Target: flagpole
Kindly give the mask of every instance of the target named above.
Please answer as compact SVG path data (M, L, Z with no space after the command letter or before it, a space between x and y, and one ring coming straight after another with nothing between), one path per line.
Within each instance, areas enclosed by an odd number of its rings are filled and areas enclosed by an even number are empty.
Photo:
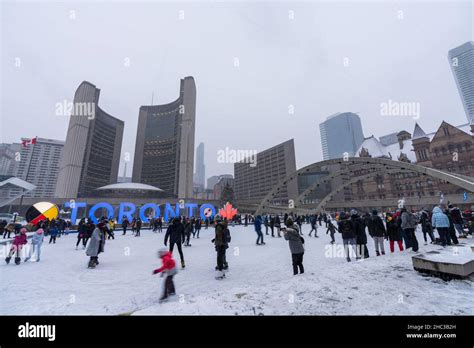
M28 177L30 172L31 164L34 154L35 147L37 142L37 138L36 136L35 141L33 144L31 156L29 161L25 178L26 179L24 180L28 182ZM26 194L26 191L25 193L21 195L19 205L18 212L20 215L22 206L24 194ZM16 217L15 215L14 222L16 221ZM22 190L24 190L23 188Z

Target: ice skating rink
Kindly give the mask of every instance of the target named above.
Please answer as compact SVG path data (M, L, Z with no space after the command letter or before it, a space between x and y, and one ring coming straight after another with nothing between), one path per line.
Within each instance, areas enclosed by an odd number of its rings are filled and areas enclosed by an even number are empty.
M57 243L48 245L49 238L45 238L41 261L5 265L3 255L0 266L1 287L0 314L7 315L90 315L115 315L122 314L145 315L197 315L201 314L240 315L428 315L474 315L473 279L445 282L440 279L421 275L412 269L411 253L397 251L391 256L388 245L385 241L386 255L376 257L371 237L368 246L371 257L363 261L347 263L341 251L328 248L330 239L323 227L318 230L319 238L307 237L310 225L303 225L306 251L304 257L305 274L293 276L288 242L283 239L265 235L266 246L255 246L256 234L252 226L230 226L232 241L226 255L230 268L225 280L215 280L216 253L211 243L214 233L213 229L201 230L201 239L191 239L192 247L183 247L187 269L180 270L175 279L177 294L164 303L158 303L163 279L158 275L152 275L152 270L162 265L156 251L163 246L164 234L143 230L141 237L123 236L117 230L115 240L106 241L105 252L99 256L100 263L96 269L87 269L88 258L82 248L75 251L76 233L58 238ZM441 248L433 245L424 246L422 234L417 232L421 252ZM336 244L342 244L340 234L336 234ZM173 257L179 262L179 256L176 249Z

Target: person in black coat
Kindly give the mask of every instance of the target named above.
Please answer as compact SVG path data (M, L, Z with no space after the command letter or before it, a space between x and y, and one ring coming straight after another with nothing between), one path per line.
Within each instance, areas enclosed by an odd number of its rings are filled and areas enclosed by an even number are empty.
M368 221L369 235L373 238L375 246L376 254L378 257L380 254L385 255L384 244L384 239L386 236L386 230L382 220L380 216L378 216L378 211L374 209Z
M367 246L367 236L365 231L366 227L365 221L361 218L356 210L351 210L351 221L353 222L356 236L357 254L356 259L367 258L369 257L369 252Z
M338 223L338 231L342 234L343 242L344 247L347 261L349 262L351 261L350 256L349 245L351 245L353 249L355 254L357 255L356 246L356 236L354 223L350 220L345 212L341 212L339 216L340 220Z
M420 216L420 221L424 238L425 244L426 246L427 242L427 233L429 236L432 244L434 242L435 238L433 232L433 228L431 224L431 220L430 216L428 212L424 210L422 210Z
M400 251L402 251L405 249L403 247L402 236L400 232L400 228L398 225L397 221L397 217L388 212L386 215L386 226L387 234L389 241L391 254L392 253L394 252L394 243L397 242Z
M180 219L181 218L174 218L172 222L168 227L166 232L164 241L164 245L167 246L168 238L170 243L169 250L172 254L175 244L177 247L178 251L180 255L181 264L182 268L185 268L185 264L182 249L182 244L185 240L185 236L184 227Z

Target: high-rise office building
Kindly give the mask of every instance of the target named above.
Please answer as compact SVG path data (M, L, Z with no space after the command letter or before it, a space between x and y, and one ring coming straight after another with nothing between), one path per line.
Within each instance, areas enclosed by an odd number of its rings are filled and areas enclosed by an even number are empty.
M194 147L195 125L196 91L194 77L186 77L181 80L179 98L169 104L144 106L140 107L135 151L132 182L147 184L158 187L172 197L184 198L193 196Z
M320 124L320 131L323 154L323 159L326 160L340 158L344 157L344 154L347 153L349 157L353 157L364 140L364 136L360 119L357 114L349 112L342 113L337 113L328 117L325 121Z
M7 144L4 143L0 144L0 175L6 175L10 174L11 167L14 165L15 161L15 153L11 148L11 144Z
M77 89L74 97L73 110L71 115L62 158L60 164L58 179L56 187L56 197L71 198L91 196L96 188L117 182L124 127L124 122L106 113L98 105L100 90L89 82L83 81Z
M463 105L469 123L474 124L474 41L469 41L449 51L448 56L450 64Z
M204 152L204 143L200 143L196 149L196 171L194 177L194 182L197 186L203 190L205 187L205 173Z
M221 176L217 175L216 175L209 177L207 180L207 189L211 189L211 191L218 182ZM230 177L233 177L231 174Z
M36 189L26 194L25 197L34 197L41 198L54 197L60 162L64 145L64 141L40 138L36 138L36 143L25 146L18 144L11 144L10 149L20 148L19 155L19 161L13 160L10 165L9 175L12 175L35 185ZM8 196L16 196L18 189L11 188Z
M277 183L288 175L296 171L296 165L294 143L293 138L278 145L260 152L256 156L256 161L243 160L234 164L234 193L236 199L249 202L259 203L263 198ZM288 200L296 198L298 193L298 185L297 180L292 180L285 185L281 191L274 198L275 204L288 204Z

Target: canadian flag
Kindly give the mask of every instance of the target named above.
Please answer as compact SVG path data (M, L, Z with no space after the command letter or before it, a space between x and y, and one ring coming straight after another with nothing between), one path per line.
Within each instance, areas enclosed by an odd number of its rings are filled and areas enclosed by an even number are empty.
M37 140L37 137L33 138L30 138L32 139L26 138L22 138L22 143L23 147L27 147L29 145L36 144Z

